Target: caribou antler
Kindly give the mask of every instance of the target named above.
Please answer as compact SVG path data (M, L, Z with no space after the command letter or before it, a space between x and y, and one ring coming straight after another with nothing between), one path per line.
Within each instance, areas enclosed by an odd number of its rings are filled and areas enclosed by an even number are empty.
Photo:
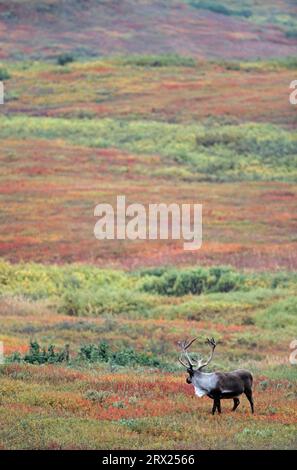
M197 338L196 336L195 338L189 341L188 340L180 341L179 340L178 344L181 349L181 354L179 358L179 361L184 367L189 368L189 367L192 369L198 365L198 363L194 363L190 357L187 350L191 345ZM185 364L182 359L183 355L185 356L188 362L188 364Z
M211 352L209 357L206 362L203 363L203 360L199 361L198 368L200 370L208 365L211 361L213 357L215 348L217 344L214 338L207 338L206 343L207 345L208 343L211 347Z
M207 338L206 343L210 345L212 349L209 357L206 362L202 362L204 361L202 359L196 362L193 361L189 355L188 351L187 351L194 341L198 339L197 338L196 336L195 338L189 341L188 340L180 341L179 340L178 344L181 349L181 353L179 358L179 362L186 368L194 369L196 370L200 370L205 367L210 363L212 359L214 354L214 350L217 344L214 338ZM185 357L188 363L187 364L182 360L183 356Z

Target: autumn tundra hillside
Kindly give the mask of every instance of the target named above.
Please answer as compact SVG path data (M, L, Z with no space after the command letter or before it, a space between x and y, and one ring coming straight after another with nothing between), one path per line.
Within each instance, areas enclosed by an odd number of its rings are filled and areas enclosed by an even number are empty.
M296 449L297 397L296 341L297 269L297 106L289 103L290 83L297 79L297 2L290 0L219 0L42 0L0 0L0 80L4 85L4 105L0 104L0 362L0 449ZM203 237L201 250L185 251L181 240L96 240L94 209L99 202L115 205L117 195L125 195L128 203L198 203L203 205ZM223 416L211 416L209 398L197 399L178 360L178 340L199 336L192 351L195 358L209 354L205 339L214 336L218 344L215 356L207 371L247 368L254 374L255 413L252 417L244 397L235 413L229 400L223 401Z
M268 0L261 2L254 0L222 0L216 1L208 0L43 0L0 0L0 41L1 47L0 58L20 60L24 57L39 59L53 56L61 52L70 52L77 56L95 57L113 54L155 54L174 53L201 58L251 59L291 56L296 55L296 19L297 9L296 2L288 0Z
M161 56L137 56L79 62L74 60L63 65L56 62L10 62L3 65L6 100L0 120L2 174L1 178L2 206L0 254L11 261L27 260L62 263L75 261L132 268L140 266L162 264L231 264L239 268L272 269L296 269L296 149L296 110L289 102L289 84L296 71L295 58L250 62L208 62L176 56ZM101 202L115 203L117 194L127 195L127 203L184 202L203 204L203 243L200 251L186 253L179 241L98 242L93 235L95 205Z

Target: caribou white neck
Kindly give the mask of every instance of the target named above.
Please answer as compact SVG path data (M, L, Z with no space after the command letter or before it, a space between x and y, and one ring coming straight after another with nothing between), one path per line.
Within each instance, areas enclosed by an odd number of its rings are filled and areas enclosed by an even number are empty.
M208 395L214 389L216 388L218 380L217 375L216 373L207 373L199 371L195 371L195 372L192 378L192 383L194 387L195 391L195 394L199 397L203 397L201 396Z

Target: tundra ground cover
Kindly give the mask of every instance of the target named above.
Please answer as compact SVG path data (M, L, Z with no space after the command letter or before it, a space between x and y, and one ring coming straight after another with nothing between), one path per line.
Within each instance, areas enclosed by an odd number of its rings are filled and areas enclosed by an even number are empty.
M178 58L156 56L142 58L138 57L75 62L62 66L46 63L8 63L6 67L10 78L4 82L7 99L0 121L1 151L1 199L2 205L0 254L14 261L27 260L58 262L81 261L104 265L109 262L124 267L164 264L223 264L260 269L296 268L296 161L295 108L288 102L288 86L296 69L294 59L231 64L195 61L188 63ZM95 205L101 202L114 202L117 194L125 194L129 202L149 203L162 202L203 203L204 232L202 250L190 254L183 251L181 244L174 242L101 243L100 248L93 234Z
M87 9L84 0L43 0L39 2L32 0L2 0L0 7L0 57L20 60L24 55L33 59L49 58L68 53L80 58L124 53L131 54L152 54L177 53L187 56L214 58L222 57L247 59L292 55L296 54L296 4L289 0L266 0L264 5L257 1L244 0L239 3L235 0L210 1L174 0L167 2L159 0L124 0L120 1L88 0Z
M296 365L289 364L290 344L296 336L296 218L297 198L296 107L289 104L289 85L296 77L296 6L289 0L268 1L264 4L251 0L192 1L126 0L121 2L101 1L65 1L5 0L0 3L0 80L4 81L5 105L0 107L0 183L1 197L0 224L0 341L4 342L5 364L0 366L0 448L51 449L145 449L296 448ZM128 203L203 203L203 243L200 251L187 253L177 241L98 242L94 236L94 207L100 202L114 203L118 194L126 195ZM245 398L236 413L231 413L231 402L223 402L223 416L210 416L211 401L196 398L177 359L177 340L199 335L195 350L206 356L205 336L214 336L219 343L211 369L249 368L255 376L256 415L251 416Z
M1 254L8 260L54 262L59 265L14 264L1 263L1 337L9 363L1 367L0 392L1 431L0 444L4 448L296 448L296 368L289 363L290 344L295 335L296 275L296 188L294 115L292 109L274 101L274 111L268 114L265 105L272 97L270 90L255 112L251 106L240 107L226 119L226 108L219 113L214 101L207 121L205 106L193 107L191 93L198 94L187 81L188 73L197 73L198 67L151 67L127 64L122 60L112 62L74 63L62 69L48 64L8 65L9 79L5 81L9 99L1 120L2 164ZM99 202L114 202L116 194L127 194L129 202L160 202L160 193L164 202L202 202L204 206L204 238L202 251L186 254L176 242L104 243L99 246L93 236L93 208ZM199 333L198 350L205 354L204 336L215 335L220 345L212 367L227 370L238 367L250 367L256 378L256 416L251 417L245 400L235 415L228 411L230 403L224 403L224 416L210 420L210 401L196 399L191 388L186 385L184 371L178 368L176 343L179 339ZM248 75L259 88L266 74L278 90L277 76L287 81L291 73L286 65L258 63L245 72L245 63L236 71L228 71L228 65L204 64L214 92L216 79L221 75L226 78L226 98L235 84L239 90ZM29 341L35 339L46 349L55 343L58 353L69 343L71 359L68 364L28 364L19 358L28 355ZM143 79L157 84L147 101L164 99L162 80L170 80L166 90L180 90L180 102L172 106L165 102L152 120L151 108L137 97L144 95ZM92 110L97 73L109 92L104 93L105 111L100 103ZM108 362L95 359L94 350L102 340L108 343L111 351ZM240 270L209 268L220 263L232 265ZM119 93L110 87L117 82L126 78ZM37 81L43 79L44 93L33 88ZM82 94L79 109L74 103L79 89ZM63 265L71 261L81 261L90 265ZM127 86L132 90L128 101L123 95ZM49 78L55 92L48 93ZM144 266L160 266L151 271ZM92 264L102 265L105 269L94 268ZM22 91L26 81L27 98ZM76 92L69 94L69 83ZM82 89L82 82L91 85Z
M225 268L178 270L167 268L126 273L78 265L48 267L41 265L11 265L1 263L1 338L4 342L7 364L0 369L0 406L1 420L0 441L2 448L176 448L271 448L294 448L296 444L296 368L289 363L289 345L295 330L296 278L295 273L241 273ZM224 414L220 417L210 416L210 400L196 398L191 387L185 383L185 372L177 363L177 341L185 336L199 334L199 339L195 350L204 355L208 353L204 338L214 333L219 343L214 361L209 369L231 369L237 367L249 367L255 375L256 414L252 417L244 398L237 413L231 413L229 400L223 403ZM43 346L55 343L57 354L67 342L70 346L69 363L34 365L20 361L14 353L28 354L28 342L34 338ZM87 350L103 341L118 355L88 359ZM132 347L146 366L136 362L123 361L123 353ZM189 275L199 284L199 279L203 282L204 292L190 293ZM175 272L175 291L168 293L163 287L171 284ZM115 292L124 288L127 294L126 303ZM108 294L111 284L114 289L112 310ZM154 286L157 281L163 288L163 294L157 293ZM145 309L140 294L147 289ZM67 298L73 290L71 310ZM87 294L83 305L79 297L83 292ZM78 354L83 345L85 355ZM128 308L132 298L133 310ZM154 366L153 357L159 361ZM81 310L73 310L78 304ZM95 289L97 297L91 296Z

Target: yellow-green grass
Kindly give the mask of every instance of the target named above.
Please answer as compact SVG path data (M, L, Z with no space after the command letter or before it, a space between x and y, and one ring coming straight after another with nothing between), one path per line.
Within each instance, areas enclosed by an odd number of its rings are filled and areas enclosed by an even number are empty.
M0 443L2 448L49 449L131 448L146 449L219 449L238 448L261 449L294 448L296 444L297 409L296 404L296 366L289 364L290 344L294 337L296 321L296 276L292 273L263 273L241 272L237 286L229 292L213 292L207 290L200 295L161 295L153 291L145 293L143 289L158 271L138 271L128 273L79 265L61 267L29 264L13 265L1 264L1 299L0 303L1 331L6 363L0 367ZM232 414L230 401L223 401L223 416L210 416L211 400L196 398L192 387L185 383L186 373L178 363L178 340L194 335L199 337L194 351L204 355L208 353L204 338L212 334L218 342L215 358L208 370L230 370L241 367L250 369L255 376L255 392L256 414L251 416L247 401L243 398L239 409ZM109 362L89 362L77 355L81 346L106 341L114 352L129 347L161 359L159 368L125 365ZM42 347L53 343L59 351L67 342L70 346L70 363L35 365L19 362L12 353L19 351L24 358L30 340L37 340ZM69 307L64 295L72 291L78 300L84 292L87 301L75 315L65 313ZM115 303L110 304L109 291L113 292ZM160 278L160 270L155 282L171 270L166 269ZM226 268L220 268L223 277L227 275ZM210 284L212 270L206 270ZM99 312L95 307L99 300L101 306ZM121 297L123 288L128 297ZM187 271L178 270L180 277ZM100 296L92 298L94 290ZM128 310L132 300L135 306ZM146 302L143 310L143 294Z
M199 122L207 119L211 122L232 123L254 121L293 126L296 121L295 109L289 102L289 86L294 77L297 65L295 59L263 61L210 62L205 60L195 60L191 66L180 66L152 67L138 64L143 57L128 56L123 58L108 58L90 61L76 61L62 67L49 62L2 62L1 66L11 77L5 81L5 106L3 110L5 114L26 114L30 115L87 119L112 117L119 119L145 119L177 123Z
M296 137L293 130L296 116L295 109L288 101L288 86L295 68L289 61L273 61L239 62L237 68L227 63L197 61L186 66L181 58L163 66L153 66L151 57L123 57L73 63L63 66L42 62L2 63L10 78L5 81L5 103L0 121L1 151L1 237L0 254L13 261L30 260L61 263L75 261L129 267L162 264L210 264L227 263L240 267L262 269L296 269L296 227L294 215L296 211ZM179 242L97 242L93 234L95 205L101 202L114 203L117 194L126 194L128 202L203 203L203 243L201 251L186 253Z

